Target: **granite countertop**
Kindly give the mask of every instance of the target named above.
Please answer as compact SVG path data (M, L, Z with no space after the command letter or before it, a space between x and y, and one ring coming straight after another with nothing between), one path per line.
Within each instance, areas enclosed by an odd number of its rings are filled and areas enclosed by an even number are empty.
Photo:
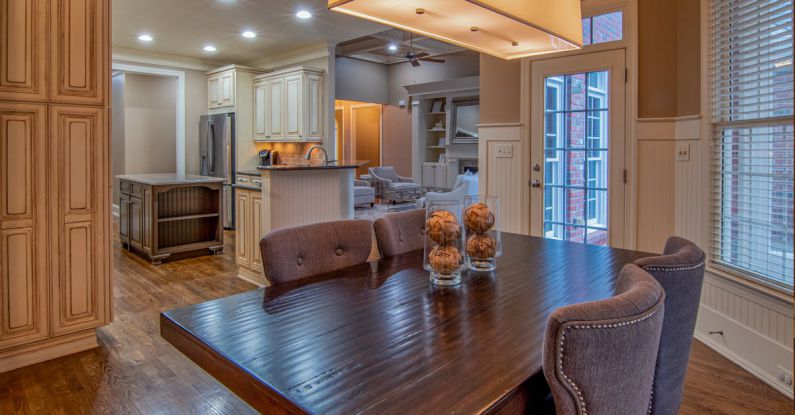
M356 169L369 163L369 160L339 160L326 164L315 163L297 164L284 164L268 166L259 166L258 169L268 171L290 171L313 170L349 169Z
M253 176L260 176L261 174L262 173L258 170L241 170L236 172L238 174Z
M227 179L222 178L187 174L169 173L153 173L149 174L135 174L119 175L115 178L150 185L169 185L210 183L223 182Z

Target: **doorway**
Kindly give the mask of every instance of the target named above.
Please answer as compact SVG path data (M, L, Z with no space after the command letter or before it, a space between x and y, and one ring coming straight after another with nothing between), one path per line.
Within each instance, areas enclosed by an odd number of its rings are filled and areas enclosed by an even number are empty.
M370 161L367 165L358 168L356 174L360 176L368 173L368 168L381 165L382 129L382 104L337 100L335 107L335 121L338 140L337 154L342 158Z
M623 247L625 147L625 53L623 49L532 62L531 168L533 179L531 183L531 233L536 236L594 245Z

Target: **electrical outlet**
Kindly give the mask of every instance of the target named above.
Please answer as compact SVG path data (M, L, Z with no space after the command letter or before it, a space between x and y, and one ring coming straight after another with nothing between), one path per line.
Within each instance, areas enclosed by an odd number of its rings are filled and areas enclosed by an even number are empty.
M511 144L500 144L496 146L497 155L495 155L499 158L512 158L513 154L513 145Z
M792 373L782 366L778 365L780 366L777 366L777 377L779 381L787 385L791 385L793 384L793 380Z
M679 143L676 147L676 161L690 161L690 148L689 143Z

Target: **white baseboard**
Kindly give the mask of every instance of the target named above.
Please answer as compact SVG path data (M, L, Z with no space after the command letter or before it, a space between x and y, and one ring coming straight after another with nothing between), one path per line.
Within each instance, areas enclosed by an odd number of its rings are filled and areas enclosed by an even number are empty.
M791 399L793 399L793 385L787 385L777 380L776 366L780 365L791 370L793 365L793 350L786 347L778 342L750 329L746 326L711 308L702 304L700 308L697 325L694 337L709 347ZM723 331L723 335L707 334L711 331Z
M118 218L119 218L120 214L120 207L119 205L114 203L113 205L112 203L112 213L113 217Z

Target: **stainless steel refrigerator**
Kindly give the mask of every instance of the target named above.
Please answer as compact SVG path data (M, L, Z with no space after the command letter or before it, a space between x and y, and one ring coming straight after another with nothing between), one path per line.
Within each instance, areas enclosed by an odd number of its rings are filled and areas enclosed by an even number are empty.
M200 138L200 175L225 178L223 186L223 224L226 229L233 229L235 222L234 215L235 211L234 206L235 201L233 184L235 183L236 162L235 155L235 113L230 113L201 115L199 130Z

